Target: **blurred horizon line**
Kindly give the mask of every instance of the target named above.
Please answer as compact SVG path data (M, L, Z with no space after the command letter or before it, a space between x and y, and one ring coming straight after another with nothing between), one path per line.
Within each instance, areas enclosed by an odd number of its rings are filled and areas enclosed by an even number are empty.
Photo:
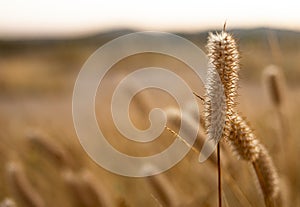
M31 33L29 34L7 34L2 31L0 34L0 41L23 41L29 40L27 41L36 40L48 40L79 39L83 39L105 34L122 32L126 33L146 31L156 31L172 33L178 34L196 34L203 33L211 31L220 31L224 28L222 24L219 28L215 27L200 28L186 29L149 29L131 26L115 26L98 29L83 30L75 32L50 33L46 34ZM300 28L292 29L288 27L264 26L238 26L230 27L226 26L227 31L238 30L269 30L288 31L293 32L300 33Z

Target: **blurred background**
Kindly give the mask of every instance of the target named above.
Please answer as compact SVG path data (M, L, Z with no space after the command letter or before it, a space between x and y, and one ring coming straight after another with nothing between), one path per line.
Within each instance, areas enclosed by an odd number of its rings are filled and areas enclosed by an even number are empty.
M217 176L214 162L209 161L203 164L197 162L198 154L191 152L173 168L153 179L122 177L106 171L91 160L80 145L72 121L72 94L77 75L85 62L93 52L108 41L131 32L151 30L175 33L191 41L205 51L208 33L222 30L225 21L227 30L237 39L241 56L240 88L238 109L247 117L259 138L269 151L280 176L280 186L286 206L300 206L300 166L298 160L300 146L299 111L300 97L300 22L299 3L290 0L279 3L255 0L250 2L236 1L114 1L56 1L39 1L35 0L21 1L0 1L0 172L0 202L5 203L15 202L17 206L173 206L217 206ZM109 107L113 90L121 79L127 74L141 67L158 66L172 69L191 84L193 90L200 95L204 94L203 86L190 70L178 60L153 54L146 54L129 57L115 65L99 87L103 89L98 94L96 112L98 121L106 123L101 126L110 139L110 143L119 150L132 155L143 156L154 154L166 148L176 138L166 130L156 141L145 145L132 143L122 137L113 125L109 112ZM224 144L224 206L264 206L262 196L258 189L252 172L247 163L237 160ZM168 110L178 109L174 99L160 91L150 89L136 95L131 104L130 116L137 127L144 129L149 126L148 113L152 107L158 107ZM268 76L271 72L279 76L280 101L275 103L268 85ZM199 100L199 110L203 111L202 104ZM178 130L177 124L173 129Z

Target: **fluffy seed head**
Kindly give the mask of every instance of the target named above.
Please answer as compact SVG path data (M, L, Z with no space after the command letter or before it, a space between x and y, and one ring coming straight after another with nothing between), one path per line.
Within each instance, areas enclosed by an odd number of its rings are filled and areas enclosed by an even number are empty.
M234 153L240 158L251 162L256 161L259 156L260 151L259 142L256 137L252 130L249 126L247 122L241 116L236 113L234 113L231 117L231 127L232 129L228 138L228 141L232 148Z
M271 159L266 149L260 144L246 120L237 113L235 108L238 84L239 60L239 54L237 49L237 45L233 37L224 31L219 34L209 34L207 47L210 66L208 72L208 78L206 86L205 107L205 113L206 127L209 137L213 132L210 130L214 120L219 118L215 116L215 110L212 103L214 103L220 93L217 89L219 79L224 88L225 100L226 106L224 111L225 115L225 124L222 130L222 136L228 141L234 152L240 158L252 163L261 186L265 199L266 204L270 203L274 197L275 198L278 193L278 177ZM277 89L276 83L276 79L273 77L270 85L272 85L273 101L280 105L280 95ZM266 205L270 207L274 205Z
M279 178L275 168L273 162L266 149L263 145L259 145L260 150L258 158L253 162L254 170L255 170L259 180L261 188L266 198L270 200L273 200L278 196L279 192Z
M234 39L231 35L223 31L219 34L209 34L207 47L209 60L208 78L206 86L205 106L205 116L207 133L210 139L211 138L220 132L215 131L211 126L217 126L221 124L225 127L218 127L221 131L222 137L228 138L230 134L231 128L231 123L229 119L233 112L232 112L235 105L235 99L237 95L238 82L239 62L239 54L237 49L237 45ZM222 91L220 91L220 84L223 86ZM214 105L214 103L219 103L219 105ZM217 118L216 115L220 115ZM214 121L218 119L218 122ZM221 116L225 118L221 118Z
M226 104L223 85L220 79L219 75L213 65L209 65L209 68L207 76L206 92L205 97L204 106L204 110L205 126L208 137L208 138L213 140L217 143L221 137L223 133L223 128L226 117Z
M238 81L238 73L240 69L239 64L239 54L236 42L232 35L223 31L219 34L214 34L210 33L208 38L208 42L207 46L209 61L214 67L218 73L222 83L223 83L226 100L227 111L228 110L232 109L235 104L235 99L237 95Z

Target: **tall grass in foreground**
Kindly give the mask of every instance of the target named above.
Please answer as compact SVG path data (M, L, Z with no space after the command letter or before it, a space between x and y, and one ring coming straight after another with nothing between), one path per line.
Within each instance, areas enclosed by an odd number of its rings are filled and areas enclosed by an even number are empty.
M222 139L226 140L232 148L234 153L240 158L252 164L260 185L261 190L263 193L266 206L270 207L277 205L276 200L279 195L278 180L278 176L271 158L263 145L259 142L245 118L241 117L237 111L236 107L237 103L235 99L237 95L239 64L239 54L236 42L232 35L224 31L219 34L214 34L210 33L207 45L209 60L213 67L209 70L217 71L224 88L226 107L225 115L226 115L225 125L223 129ZM206 127L209 133L213 117L213 113L210 108L211 100L208 98L212 96L210 93L206 95L205 105ZM208 82L212 85L215 83L213 79ZM215 90L207 90L213 94Z

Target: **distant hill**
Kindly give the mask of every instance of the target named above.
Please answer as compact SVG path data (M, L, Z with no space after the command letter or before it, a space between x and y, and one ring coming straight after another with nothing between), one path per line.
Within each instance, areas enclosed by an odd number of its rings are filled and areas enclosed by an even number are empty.
M0 90L12 91L14 87L18 90L20 89L29 91L38 88L62 88L64 87L67 78L75 76L84 63L91 54L102 45L113 39L136 31L128 29L122 29L96 33L86 36L74 38L50 39L38 39L0 40L0 66L1 70L0 83ZM271 64L276 64L284 69L284 72L290 84L298 85L300 78L300 32L267 28L256 28L254 29L236 29L230 30L238 41L241 54L241 79L258 83L261 79L262 70L267 66ZM177 34L188 39L197 45L205 51L205 47L209 31L200 31L202 32L186 33L174 32ZM39 72L46 77L43 79L39 77L39 87L29 85L36 82L29 80L32 76L28 75L29 78L23 74L31 72L32 75ZM17 70L23 71L22 82L12 75ZM42 81L48 78L52 80L47 85ZM17 88L16 81L20 82ZM70 78L70 82L74 81L74 79ZM56 78L56 82L52 81ZM67 85L72 87L72 84Z
M75 38L49 39L35 39L27 40L29 39L9 40L0 40L0 49L18 50L22 50L22 48L33 47L37 47L41 48L46 47L54 47L60 45L86 46L101 45L113 39L129 33L136 32L135 30L125 29L121 29L119 30L115 30L100 32L96 34L92 34L88 36L79 37ZM268 28L257 28L253 29L236 29L228 30L231 32L239 39L250 41L266 41L267 35L271 33L275 34L280 41L284 41L285 44L289 42L295 46L300 44L300 32L296 31L274 29ZM198 45L205 45L207 37L209 31L200 31L202 32L189 33L185 33L175 32L175 34L179 35L188 39L192 41Z

